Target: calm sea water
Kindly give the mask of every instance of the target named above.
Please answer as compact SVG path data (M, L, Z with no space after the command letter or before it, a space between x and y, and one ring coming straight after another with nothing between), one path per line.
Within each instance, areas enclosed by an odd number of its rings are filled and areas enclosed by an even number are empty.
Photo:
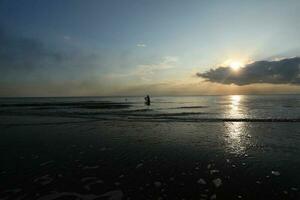
M279 121L300 120L300 95L263 95L259 96L249 95L234 95L232 96L202 96L180 97L152 97L150 106L145 105L143 97L95 97L73 98L4 98L0 99L0 111L2 115L14 114L23 115L38 115L92 118L113 119L119 118L120 119L147 120L196 121L207 120L216 121L221 120L248 121L257 121L261 120L266 121Z
M214 199L299 199L300 181L300 95L271 95L259 96L236 95L230 96L164 97L152 97L150 106L144 105L144 97L110 97L60 98L0 98L0 199L47 200L83 200L160 199L185 200Z

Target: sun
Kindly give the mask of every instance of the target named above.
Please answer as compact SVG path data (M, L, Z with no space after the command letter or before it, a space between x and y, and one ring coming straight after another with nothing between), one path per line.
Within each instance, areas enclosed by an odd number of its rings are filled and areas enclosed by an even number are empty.
M235 71L237 71L245 65L241 62L239 61L233 61L229 63L230 68Z

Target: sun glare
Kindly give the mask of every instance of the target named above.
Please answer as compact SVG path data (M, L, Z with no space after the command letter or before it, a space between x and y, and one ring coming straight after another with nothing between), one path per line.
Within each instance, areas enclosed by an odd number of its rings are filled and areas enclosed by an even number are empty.
M242 67L243 67L243 64L239 61L234 61L229 64L229 65L232 70L237 71Z
M224 61L221 65L221 66L225 67L229 67L232 71L236 71L236 72L238 71L246 65L250 63L251 63L248 58L244 57L238 57L234 59L228 59Z

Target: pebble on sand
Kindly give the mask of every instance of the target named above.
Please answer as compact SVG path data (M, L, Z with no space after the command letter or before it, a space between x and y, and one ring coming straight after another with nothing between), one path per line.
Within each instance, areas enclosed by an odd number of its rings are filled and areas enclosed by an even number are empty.
M197 181L198 184L202 184L203 185L207 184L205 180L201 178Z
M54 162L55 161L51 160L40 164L40 166L45 166Z
M116 191L111 191L101 195L100 197L107 197L111 200L119 200L123 199L123 195L124 195L122 191L120 190L114 190Z
M35 179L34 178L34 182L38 182L42 185L46 185L52 182L53 180L53 178L49 177L51 176L47 174L47 175L42 176Z
M291 190L296 191L298 191L298 188L294 187L292 187Z
M278 171L271 171L272 174L276 176L279 176L280 174L280 172Z
M212 181L216 188L220 187L222 184L222 180L220 178L216 178L218 179L215 179Z
M143 163L139 163L136 167L136 169L142 167L143 165Z
M210 174L219 173L219 170L210 170Z

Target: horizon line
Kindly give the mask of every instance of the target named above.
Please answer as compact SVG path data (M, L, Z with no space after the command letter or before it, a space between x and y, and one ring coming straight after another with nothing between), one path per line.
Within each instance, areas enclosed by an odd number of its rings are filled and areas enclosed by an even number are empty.
M130 97L144 97L144 95L123 95L125 96L119 95L98 95L94 96L92 95L90 96L0 96L0 100L2 98L107 98ZM258 94L252 93L254 94L201 94L183 95L151 95L149 96L156 97L188 97L207 96L236 96L234 95L243 96L264 96L283 95L300 95L300 93L283 93L265 94ZM147 95L146 92L145 95Z

